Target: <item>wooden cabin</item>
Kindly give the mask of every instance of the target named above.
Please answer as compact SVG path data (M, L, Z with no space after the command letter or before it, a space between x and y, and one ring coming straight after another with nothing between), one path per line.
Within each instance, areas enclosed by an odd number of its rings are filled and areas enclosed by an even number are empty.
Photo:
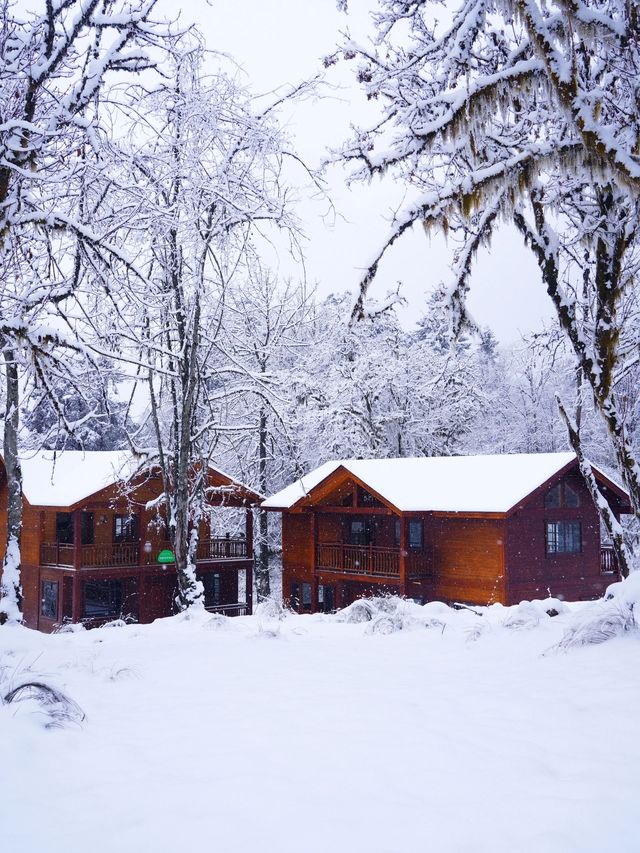
M549 596L576 600L598 598L619 577L612 550L602 544L598 514L582 478L574 453L335 461L327 463L265 501L262 508L282 512L283 598L298 612L332 611L368 594L395 593L423 603L433 600L485 605L498 602L507 605ZM631 511L627 493L602 473L593 469L600 485L617 516Z
M162 511L147 508L163 491L159 472L151 470L130 479L135 467L130 457L120 452L46 451L23 458L23 527L21 536L23 607L25 625L48 633L66 622L83 623L90 627L121 617L147 623L175 612L176 575ZM197 555L197 575L205 588L205 606L212 611L233 615L251 613L253 560L252 507L261 499L255 492L216 469L209 468L210 506L219 507L216 517L235 514L236 528L214 527L209 517L201 527ZM0 459L0 548L4 551L6 536L7 479ZM244 600L238 600L241 579L245 586Z

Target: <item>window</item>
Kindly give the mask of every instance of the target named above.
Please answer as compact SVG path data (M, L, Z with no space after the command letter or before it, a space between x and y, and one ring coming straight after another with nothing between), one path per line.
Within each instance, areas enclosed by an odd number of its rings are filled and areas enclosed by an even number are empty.
M357 501L359 506L366 507L380 507L382 506L381 502L374 497L370 492L359 486L357 487Z
M81 545L90 545L94 544L94 516L93 512L87 512L83 511L81 514Z
M546 494L544 500L544 504L545 508L558 508L562 507L571 508L575 508L580 506L580 500L578 492L565 481L562 480L550 489Z
M324 585L320 584L318 587L318 611L326 613L331 613L335 608L335 587L332 585Z
M566 482L564 485L564 506L573 508L580 506L579 496L577 492L570 486Z
M73 544L74 540L74 535L73 514L66 512L56 512L56 542L60 544Z
M351 545L368 545L372 543L372 529L370 521L367 519L351 519L350 524L350 536L349 540Z
M311 610L311 583L302 583L302 597L303 611L307 612Z
M116 515L114 518L114 542L137 542L139 539L138 515Z
M298 583L293 582L291 585L291 605L293 609L298 610L300 605L300 587Z
M423 526L422 521L418 520L413 521L409 521L409 549L413 551L422 551L423 547Z
M221 601L221 578L219 573L208 572L202 575L202 580L204 588L205 603L205 607L220 605Z
M121 580L102 580L98 581L85 581L84 586L84 616L88 618L97 617L116 617L121 615L123 599Z
M560 483L558 483L550 489L545 495L544 504L546 508L559 508L561 505L561 487Z
M42 616L49 619L57 619L58 613L58 582L54 581L42 581L41 613Z
M546 523L546 551L548 555L568 553L581 553L581 526L580 522L574 521L554 521Z
M394 526L394 544L396 548L400 548L401 532L401 519L395 519Z

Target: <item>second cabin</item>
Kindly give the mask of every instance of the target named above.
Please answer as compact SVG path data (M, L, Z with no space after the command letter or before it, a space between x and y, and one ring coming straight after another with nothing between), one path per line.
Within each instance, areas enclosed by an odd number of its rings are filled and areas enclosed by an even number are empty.
M514 604L523 600L553 596L576 600L600 597L618 574L612 550L602 543L598 513L582 478L574 453L554 453L374 460L347 460L328 462L262 503L263 508L282 512L283 596L299 612L332 611L368 594L394 593L423 602L435 600L473 604ZM631 511L627 493L601 472L593 469L600 486L617 517Z

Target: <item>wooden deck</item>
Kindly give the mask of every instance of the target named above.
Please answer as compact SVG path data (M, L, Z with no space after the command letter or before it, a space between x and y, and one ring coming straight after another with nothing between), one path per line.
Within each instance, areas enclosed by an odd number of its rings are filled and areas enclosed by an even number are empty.
M400 561L401 553L399 548L389 548L373 546L362 546L339 543L323 543L316 546L316 571L364 576L366 577L400 579ZM410 552L406 553L407 573L409 577L428 577L431 573L432 561L428 552Z
M134 542L82 545L78 547L73 544L45 543L40 546L40 562L42 566L52 566L70 568L111 568L143 565L147 562L156 566L158 551L171 548L167 541L147 558L139 542ZM201 540L198 544L196 562L213 562L223 560L248 560L247 539L233 539L225 537Z

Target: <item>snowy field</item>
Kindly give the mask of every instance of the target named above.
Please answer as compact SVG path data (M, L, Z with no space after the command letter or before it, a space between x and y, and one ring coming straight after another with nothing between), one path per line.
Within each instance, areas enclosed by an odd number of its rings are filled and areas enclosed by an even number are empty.
M402 603L399 611L364 622L346 622L331 616L176 617L145 626L117 627L46 636L21 628L0 629L1 693L25 680L45 680L74 698L86 714L85 722L47 729L48 716L33 699L0 706L1 775L0 780L1 850L23 853L165 851L386 851L578 853L640 851L640 736L640 636L634 629L599 645L554 649L567 630L608 604L574 605L551 619L542 606L496 607L476 613Z

